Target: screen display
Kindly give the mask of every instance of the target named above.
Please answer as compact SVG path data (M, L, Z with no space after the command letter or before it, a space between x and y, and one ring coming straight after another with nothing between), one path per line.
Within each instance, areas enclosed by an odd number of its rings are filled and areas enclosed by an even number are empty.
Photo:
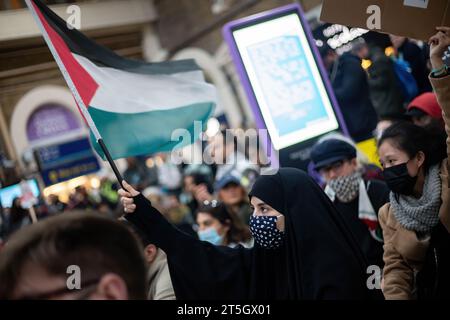
M338 129L339 124L303 27L299 15L295 12L247 26L233 28L232 34L260 109L263 118L270 135L274 148L278 150L297 144Z
M0 189L0 197L1 205L5 208L9 208L12 206L13 200L17 197L21 198L22 194L22 189L20 183L15 185L10 186ZM38 185L36 179L26 180L26 182L35 197L38 197L40 193Z

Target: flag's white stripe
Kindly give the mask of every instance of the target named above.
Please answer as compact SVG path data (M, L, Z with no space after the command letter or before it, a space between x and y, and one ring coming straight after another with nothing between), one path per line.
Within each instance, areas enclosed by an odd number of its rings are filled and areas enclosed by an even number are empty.
M99 67L86 58L77 54L73 54L75 58L100 86L89 105L105 111L119 113L136 113L177 108L182 106L208 102L216 102L216 92L213 86L202 81L203 77L200 71L194 71L170 75L150 75L138 74L107 67Z
M192 71L177 73L168 76L174 77L178 77L178 78L187 80L205 83L205 79L202 71L200 70L195 70L197 71Z

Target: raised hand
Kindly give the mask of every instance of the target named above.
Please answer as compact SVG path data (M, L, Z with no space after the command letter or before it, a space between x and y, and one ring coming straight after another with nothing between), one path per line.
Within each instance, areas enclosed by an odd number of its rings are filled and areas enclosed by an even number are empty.
M134 197L141 194L137 191L130 185L124 180L123 180L122 184L125 189L125 190L121 188L118 191L119 196L121 197L120 200L124 207L124 212L127 213L132 213L136 210L136 205L134 203L133 197Z
M430 51L430 59L433 69L437 70L444 67L444 63L442 59L444 53L450 45L450 27L437 27L438 32L433 36L429 39Z

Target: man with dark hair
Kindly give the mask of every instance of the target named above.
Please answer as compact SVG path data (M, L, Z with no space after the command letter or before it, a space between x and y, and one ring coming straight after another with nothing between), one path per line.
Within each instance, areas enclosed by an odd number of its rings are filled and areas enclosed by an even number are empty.
M209 139L208 144L208 148L212 159L217 167L215 178L216 182L226 175L232 172L237 172L240 176L247 170L251 169L259 173L259 168L257 164L251 162L248 158L248 149L246 149L248 141L241 141L246 139L240 134L235 133L230 130L224 130Z
M145 299L147 291L146 278L147 270L141 247L135 236L124 226L118 222L95 214L79 212L72 212L50 218L22 229L13 235L0 253L0 299L108 299L115 300L138 299Z

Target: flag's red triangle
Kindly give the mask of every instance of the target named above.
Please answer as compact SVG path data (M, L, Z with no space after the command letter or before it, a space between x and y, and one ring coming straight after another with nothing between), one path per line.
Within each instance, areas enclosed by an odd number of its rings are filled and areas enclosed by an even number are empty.
M78 62L73 55L64 41L56 31L49 25L44 16L34 2L35 1L31 1L35 11L36 11L51 41L75 86L85 106L88 107L96 91L99 86L91 76Z

